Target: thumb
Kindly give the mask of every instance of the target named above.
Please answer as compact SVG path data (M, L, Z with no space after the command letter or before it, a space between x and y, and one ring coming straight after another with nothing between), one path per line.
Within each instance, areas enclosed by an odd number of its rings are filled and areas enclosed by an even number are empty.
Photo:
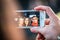
M35 33L39 33L44 34L45 32L44 28L36 27L32 27L34 28L30 28L31 32Z

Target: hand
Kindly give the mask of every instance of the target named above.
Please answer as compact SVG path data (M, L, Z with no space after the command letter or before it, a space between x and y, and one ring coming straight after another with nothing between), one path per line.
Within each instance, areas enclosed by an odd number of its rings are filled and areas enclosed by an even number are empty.
M46 11L47 15L49 16L49 20L46 19L46 20L45 24L49 24L44 26L46 27L42 28L31 28L31 32L38 33L38 32L42 34L46 39L47 40L57 40L57 36L59 35L60 31L60 22L59 24L60 21L56 15L50 7L46 6L37 6L39 7L35 7L34 10L42 10ZM36 39L38 40L39 36L39 34Z

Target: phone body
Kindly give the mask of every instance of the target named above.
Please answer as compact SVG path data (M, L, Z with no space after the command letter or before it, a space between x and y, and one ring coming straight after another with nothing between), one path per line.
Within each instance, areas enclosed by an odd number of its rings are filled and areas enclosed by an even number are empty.
M16 18L15 17L15 21L17 21L18 28L25 28L38 27L43 28L45 25L45 21L46 15L45 11L39 10L40 11L36 10L18 10L16 11L19 16ZM23 15L20 15L21 14ZM20 17L21 16L23 17Z

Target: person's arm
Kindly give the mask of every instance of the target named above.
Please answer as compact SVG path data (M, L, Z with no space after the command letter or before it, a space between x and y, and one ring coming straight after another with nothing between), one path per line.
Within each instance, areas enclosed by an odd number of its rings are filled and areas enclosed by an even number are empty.
M16 3L16 0L3 0L1 1L2 3L2 8L1 21L3 34L5 35L6 40L25 40L25 37L23 29L19 29L17 28L17 24L14 20L15 17L16 19L17 15L16 10L18 9L17 5L18 6Z
M38 32L41 33L47 40L57 40L57 37L60 34L60 21L59 18L56 16L56 14L53 12L53 10L49 7L48 6L39 6L34 8L36 10L44 10L47 14L48 15L50 20L49 20L51 22L47 23L48 25L45 25L45 27L44 28L31 28L31 30L32 32L38 33ZM37 39L40 37L37 37ZM46 22L48 22L46 21ZM46 23L45 23L46 24ZM39 36L39 35L38 35Z

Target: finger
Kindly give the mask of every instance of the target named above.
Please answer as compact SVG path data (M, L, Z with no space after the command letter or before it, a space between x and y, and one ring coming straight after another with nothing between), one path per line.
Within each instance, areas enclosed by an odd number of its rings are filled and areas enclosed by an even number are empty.
M34 28L30 28L31 32L38 33L39 32L39 28L37 27L32 27Z
M33 8L36 10L45 10L48 16L53 19L57 19L57 16L56 15L50 7L46 6L40 6Z
M36 40L42 40L40 35L38 34L36 38Z
M46 34L47 29L49 26L50 25L46 25L44 28L36 27L34 27L30 28L31 32L36 33L40 33L44 35Z
M38 40L39 36L39 33L36 37L36 40ZM39 40L40 40L40 39L39 38Z
M40 35L38 34L36 38L36 40L42 40Z
M45 21L45 25L49 25L50 21L50 19L46 19Z
M36 38L36 40L44 40L46 38L41 34L39 32Z
M31 32L35 33L39 33L44 34L44 30L45 32L44 28L34 27L29 29L31 30Z

